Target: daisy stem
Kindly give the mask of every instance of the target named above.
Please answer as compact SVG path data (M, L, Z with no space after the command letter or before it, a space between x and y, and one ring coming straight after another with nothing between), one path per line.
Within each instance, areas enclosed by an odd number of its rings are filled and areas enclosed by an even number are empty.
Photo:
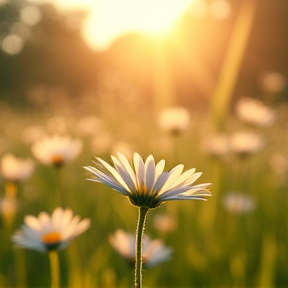
M58 251L56 250L51 250L50 252L49 250L49 255L51 271L51 288L59 288L60 277L59 268L59 258Z
M139 207L138 214L138 219L136 233L136 251L135 272L135 288L142 288L142 256L143 238L147 213L149 209L146 207Z

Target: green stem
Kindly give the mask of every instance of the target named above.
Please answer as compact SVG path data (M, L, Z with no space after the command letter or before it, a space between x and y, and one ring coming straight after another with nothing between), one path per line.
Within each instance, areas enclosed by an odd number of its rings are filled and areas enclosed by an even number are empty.
M51 250L50 252L49 250L49 255L51 271L51 288L59 288L60 277L59 266L59 258L58 251L56 250Z
M136 250L135 271L135 288L142 288L142 252L143 240L145 225L146 217L149 210L147 207L139 207L138 214L138 218L136 234Z
M56 176L57 188L56 187L58 194L58 204L56 204L64 208L64 201L65 203L64 198L65 198L64 196L64 192L62 184L61 176L62 172L62 167L56 167L55 172L56 172Z

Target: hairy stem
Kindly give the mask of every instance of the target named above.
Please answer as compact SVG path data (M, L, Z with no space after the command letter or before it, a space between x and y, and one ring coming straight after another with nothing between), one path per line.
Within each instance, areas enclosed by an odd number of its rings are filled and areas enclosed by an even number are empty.
M142 288L142 252L143 240L145 225L146 217L149 210L147 207L139 207L138 214L138 219L136 233L136 249L135 270L135 288Z

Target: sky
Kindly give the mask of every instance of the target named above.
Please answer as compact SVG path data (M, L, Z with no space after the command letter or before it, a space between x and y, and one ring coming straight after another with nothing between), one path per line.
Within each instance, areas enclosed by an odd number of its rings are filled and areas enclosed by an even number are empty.
M59 10L63 12L77 10L84 10L88 11L88 16L84 23L82 34L87 44L91 47L100 50L107 48L112 42L116 38L130 31L139 31L156 34L160 34L166 32L184 13L195 0L108 0L30 0L31 3L51 3Z

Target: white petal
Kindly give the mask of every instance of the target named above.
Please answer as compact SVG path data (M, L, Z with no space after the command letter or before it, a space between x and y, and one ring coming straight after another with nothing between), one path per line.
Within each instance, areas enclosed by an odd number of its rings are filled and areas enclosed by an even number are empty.
M129 187L129 191L135 191L136 189L136 183L135 174L133 178L131 176L121 164L119 160L116 157L112 156L111 157L118 172L121 176L125 182L128 186Z
M138 153L134 153L133 161L135 170L136 172L136 178L138 189L136 190L144 190L145 180L145 168L143 160L139 154Z
M116 190L122 194L126 196L130 196L130 192L124 189L115 179L108 176L103 173L95 168L96 167L86 166L84 168L93 174L96 178L97 179L90 178L86 178L86 180L99 182L107 185Z
M161 194L162 193L166 190L169 189L172 184L174 184L177 179L178 179L182 172L184 167L184 165L180 164L178 165L169 171L170 176L162 188L159 193Z
M123 167L129 174L131 178L135 184L136 187L136 178L135 173L132 167L127 159L123 154L119 153L118 152L118 156L121 163Z
M147 191L152 191L153 185L154 187L155 179L155 164L154 159L152 155L148 155L150 156L146 159L145 166L145 186L147 187Z
M39 222L38 218L35 218L37 217L31 215L27 215L24 219L25 224L33 229L33 230L40 231L42 227L41 226L40 222Z
M118 181L120 185L128 191L130 191L129 187L127 185L120 175L119 174L115 168L114 168L106 162L99 158L96 159L111 173L116 180L117 181Z
M155 169L155 178L156 180L163 171L165 166L165 160L162 160L158 162Z
M162 188L166 182L169 178L170 176L170 172L163 172L158 178L156 181L155 185L154 185L152 193L154 194L159 193L159 192Z
M186 182L190 177L191 180L191 177L194 173L195 172L195 168L191 168L193 169L190 169L186 171L181 175L180 176L174 183L174 184L169 187L169 189L170 189L177 186L182 184Z

